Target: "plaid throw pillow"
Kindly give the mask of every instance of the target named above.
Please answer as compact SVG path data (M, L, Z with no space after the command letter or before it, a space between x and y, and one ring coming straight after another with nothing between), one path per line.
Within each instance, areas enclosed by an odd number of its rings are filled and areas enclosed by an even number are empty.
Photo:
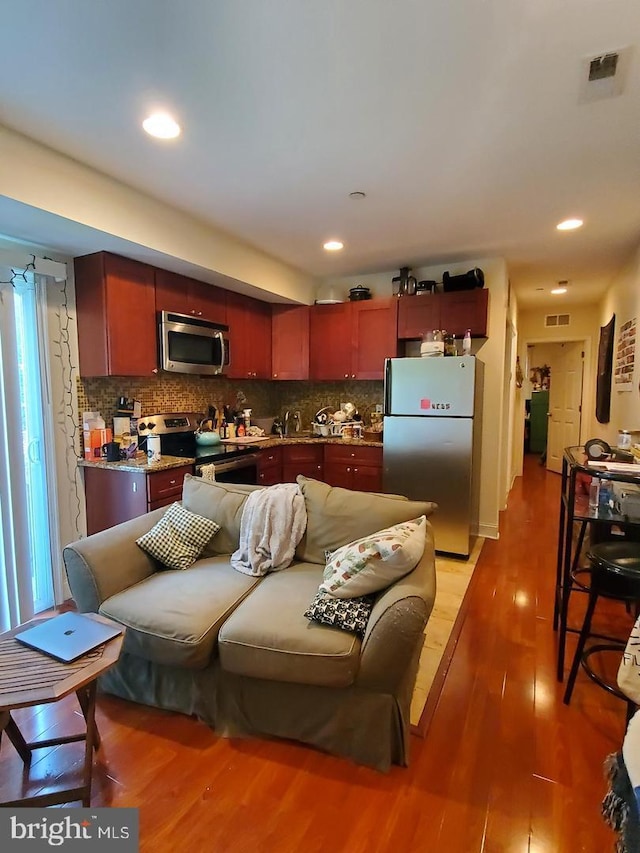
M347 599L338 599L319 590L304 615L308 619L353 633L363 639L375 597L371 595Z
M174 503L152 529L135 541L140 547L168 568L180 570L189 568L196 560L211 537L220 530L220 526L214 521L188 511L178 503Z

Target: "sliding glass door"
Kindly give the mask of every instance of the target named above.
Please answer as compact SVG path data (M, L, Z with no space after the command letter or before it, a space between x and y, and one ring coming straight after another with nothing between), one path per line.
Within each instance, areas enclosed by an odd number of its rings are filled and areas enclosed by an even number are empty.
M30 272L22 273L0 267L0 590L0 629L5 630L30 618L33 614L53 606L54 597L51 549L51 526L44 437L44 404L46 388L42 380L46 375L42 356L42 313L38 310L40 277Z

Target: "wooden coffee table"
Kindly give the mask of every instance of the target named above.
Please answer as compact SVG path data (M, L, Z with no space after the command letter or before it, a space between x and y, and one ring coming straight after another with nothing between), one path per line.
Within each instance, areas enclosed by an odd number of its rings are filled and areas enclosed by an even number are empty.
M35 624L36 619L0 636L0 740L5 731L26 766L30 766L33 750L85 740L83 784L77 787L0 803L0 806L49 806L81 800L84 807L90 806L92 776L93 750L99 748L100 741L95 720L95 706L97 678L118 661L125 632L90 652L71 663L61 663L40 652L22 645L15 639L16 635ZM86 722L86 733L27 743L11 714L11 710L59 701L74 690ZM114 625L111 620L96 614L84 614L105 624Z

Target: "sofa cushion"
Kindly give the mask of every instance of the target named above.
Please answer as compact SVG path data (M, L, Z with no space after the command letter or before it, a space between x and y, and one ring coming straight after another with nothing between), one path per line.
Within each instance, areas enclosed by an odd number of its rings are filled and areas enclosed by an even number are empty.
M431 502L400 500L395 496L356 491L330 486L325 483L299 475L297 481L304 496L307 512L307 530L296 549L296 558L301 561L325 564L325 550L333 551L351 542L398 523L409 521L423 515L430 516L438 505Z
M308 619L353 633L363 639L375 598L372 594L353 598L340 599L319 590L304 615Z
M165 571L156 573L131 587L110 597L103 602L99 612L127 626L123 650L160 664L199 668L206 667L212 655L220 626L231 612L260 580L235 572L229 565L228 556L199 561L186 571Z
M346 599L371 594L386 588L415 568L424 551L426 539L426 516L394 525L348 544L331 553L324 571L320 590L340 599Z
M212 520L191 512L177 502L168 508L163 516L151 529L136 540L136 544L166 567L178 570L187 569L197 560L207 542L220 530L219 525Z
M248 495L251 491L261 487L255 486L217 483L187 474L184 479L182 501L183 506L190 511L215 521L222 528L206 545L202 553L203 558L224 554L230 554L238 548L242 510Z
M218 651L221 664L226 671L240 675L270 680L335 687L344 687L352 684L357 673L360 653L360 641L355 635L307 620L304 614L317 591L323 572L318 565L310 563L295 563L281 572L267 575L226 621L219 631Z

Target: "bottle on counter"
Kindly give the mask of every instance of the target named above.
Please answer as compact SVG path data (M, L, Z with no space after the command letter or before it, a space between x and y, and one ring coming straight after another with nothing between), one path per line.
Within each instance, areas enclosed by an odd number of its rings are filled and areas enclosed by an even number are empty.
M599 504L599 499L600 481L598 477L592 477L589 490L589 508L592 510L598 508Z
M471 347L472 343L471 336L471 329L466 329L463 339L462 347L463 355L466 356L471 356Z
M221 439L228 439L228 428L226 419L223 416L219 429L219 434Z

